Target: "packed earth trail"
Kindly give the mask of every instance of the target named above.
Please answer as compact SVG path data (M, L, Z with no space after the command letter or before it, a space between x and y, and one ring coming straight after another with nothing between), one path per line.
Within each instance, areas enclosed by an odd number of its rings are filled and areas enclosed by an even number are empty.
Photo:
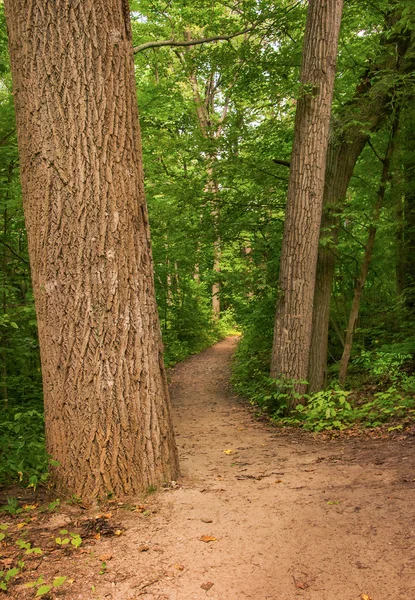
M333 440L317 438L295 430L285 431L256 419L254 412L235 397L229 385L230 363L237 341L233 336L179 365L171 372L171 390L182 477L163 490L147 496L142 505L135 500L112 509L111 517L122 531L122 535L83 541L82 554L71 552L60 558L54 573L73 573L74 581L54 596L71 600L142 600L297 600L415 600L415 517L414 512L415 457L413 437L389 439L373 439L363 436ZM94 514L87 510L79 517L79 506L65 516L74 523ZM68 507L50 518L57 528Z

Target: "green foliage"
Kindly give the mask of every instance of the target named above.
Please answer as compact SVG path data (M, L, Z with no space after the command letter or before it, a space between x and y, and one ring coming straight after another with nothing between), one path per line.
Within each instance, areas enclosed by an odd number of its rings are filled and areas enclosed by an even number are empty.
M59 531L60 535L66 537L55 537L55 541L58 545L65 546L70 544L76 548L80 547L82 543L82 539L80 535L69 531L65 529Z
M62 586L66 582L67 578L66 576L61 576L55 577L51 584L46 584L43 576L40 576L36 581L27 583L25 585L26 588L37 588L36 593L36 597L40 598L48 594L52 589L56 589Z
M34 487L47 480L48 472L48 456L45 449L44 432L44 421L43 414L35 409L24 410L12 409L6 409L0 412L0 484L9 483L15 481Z
M9 581L16 577L20 573L20 569L16 567L15 567L5 571L0 571L0 590L7 592L8 588Z
M282 418L279 413L274 415L274 420L282 425L300 426L307 430L313 431L334 430L343 430L357 424L361 428L374 427L399 419L397 426L392 425L388 430L402 429L405 424L415 423L415 396L403 392L392 386L384 391L375 393L372 399L359 399L358 395L353 401L350 392L338 389L331 389L319 392L308 397L306 405L298 405L291 416ZM415 392L415 387L411 390Z

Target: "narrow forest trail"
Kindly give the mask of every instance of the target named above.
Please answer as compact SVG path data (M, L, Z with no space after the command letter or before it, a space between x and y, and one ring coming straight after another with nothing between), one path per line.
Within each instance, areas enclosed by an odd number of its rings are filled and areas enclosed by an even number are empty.
M74 579L49 597L70 600L298 600L415 600L415 442L413 438L388 440L359 437L340 440L319 440L299 431L284 432L255 420L251 410L236 399L229 386L230 362L236 343L236 338L228 338L176 367L171 374L171 389L182 474L177 484L142 499L131 499L130 503L112 504L111 512L104 516L113 529L120 528L121 535L84 537L81 549L57 547L54 538L62 526L85 532L85 523L100 515L98 509L86 511L78 506L61 505L61 514L41 515L30 525L34 544L45 535L52 552L42 557L33 572L50 580L56 575L68 575ZM21 584L9 597L21 600L34 597L34 591ZM216 539L203 541L203 535Z
M292 600L298 598L310 600L354 600L366 594L373 600L415 600L414 440L386 440L356 439L341 441L319 441L299 432L286 434L253 419L252 413L235 398L228 385L231 357L236 344L235 338L229 338L176 367L172 374L171 389L182 471L179 487L166 491L156 499L157 511L144 523L131 516L124 542L124 566L135 570L136 578L115 583L111 597L122 600L129 598L196 600L211 598L217 600ZM149 551L138 553L139 542L149 545ZM201 536L213 536L216 541L202 542Z

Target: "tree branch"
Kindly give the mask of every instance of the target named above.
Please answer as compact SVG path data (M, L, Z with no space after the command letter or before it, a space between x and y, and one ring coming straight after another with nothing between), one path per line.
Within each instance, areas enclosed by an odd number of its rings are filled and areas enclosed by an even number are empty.
M135 47L133 47L133 53L136 54L149 48L154 48L158 47L171 46L177 47L178 46L191 46L198 45L215 41L229 40L236 37L252 31L256 28L252 27L233 34L216 36L203 38L194 40L183 40L179 41L171 40L151 41Z
M0 239L0 244L1 244L7 248L14 256L20 260L25 264L28 266L30 266L28 261L14 251L12 247L7 244L7 243Z
M290 168L290 161L283 160L277 159L272 159L272 161L276 164L284 166Z

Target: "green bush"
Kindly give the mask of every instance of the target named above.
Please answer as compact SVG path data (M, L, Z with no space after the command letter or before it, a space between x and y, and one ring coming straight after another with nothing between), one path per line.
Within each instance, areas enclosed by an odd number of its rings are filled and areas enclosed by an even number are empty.
M0 415L0 485L16 482L35 487L40 483L46 481L48 476L48 457L45 447L44 420L43 414L36 407L28 410L18 409L11 409L3 410Z
M352 400L352 393L337 388L319 392L307 398L307 405L298 405L293 413L288 417L282 418L278 411L274 414L273 419L283 425L289 425L300 426L307 430L317 431L338 429L342 430L357 424L363 428L376 427L382 424L399 420L399 424L389 427L390 430L403 428L404 424L415 422L415 396L406 394L392 385L386 391L375 393L372 399L358 402Z

